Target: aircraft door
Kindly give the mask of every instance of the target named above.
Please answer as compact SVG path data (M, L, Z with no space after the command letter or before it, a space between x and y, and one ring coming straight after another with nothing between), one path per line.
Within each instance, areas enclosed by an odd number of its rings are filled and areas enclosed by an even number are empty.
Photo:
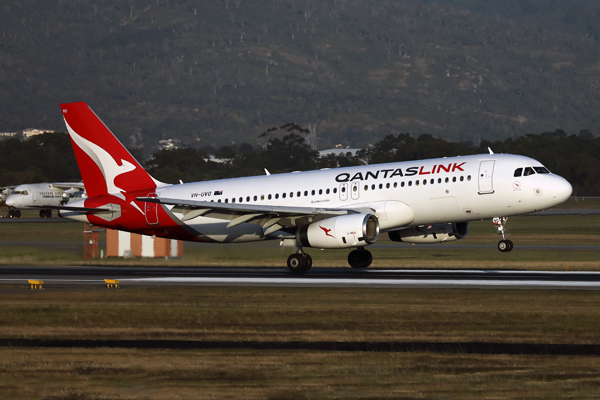
M158 218L157 203L146 202L145 205L145 210L146 220L148 225L155 225L159 223ZM157 198L156 197L158 196L154 193L150 193L147 197Z
M487 160L480 163L478 179L479 187L479 194L489 194L494 193L493 184L493 173L495 162L494 160Z
M352 182L351 187L351 197L354 201L355 200L359 199L359 182Z
M342 183L340 186L339 190L340 200L343 201L347 200L348 198L348 184L346 183Z
M37 202L37 193L35 188L29 187L28 190L29 191L31 192L33 202Z

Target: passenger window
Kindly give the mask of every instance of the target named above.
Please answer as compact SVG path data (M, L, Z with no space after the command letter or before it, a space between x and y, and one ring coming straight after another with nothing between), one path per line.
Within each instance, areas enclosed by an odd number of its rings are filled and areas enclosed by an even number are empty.
M219 198L218 203L221 203L221 199L220 200Z
M299 190L297 193L297 197L301 197L301 193Z
M432 178L430 181L430 184L434 184L435 182L434 178L433 180Z
M314 197L315 193L315 190L312 190L311 192L311 196L312 194Z
M372 190L375 190L376 187L374 183L371 187Z
M387 183L386 186L387 189L391 188L390 187L390 183Z
M412 186L412 181L408 181L408 186Z
M334 188L333 191L334 194L338 193L337 192L337 188Z
M247 196L246 201L249 202L250 202L250 196Z
M456 177L453 177L452 180L454 182L456 182Z
M286 198L286 193L283 193L282 196L282 198Z
M235 198L232 198L232 203L235 203Z
M322 195L322 189L319 189L319 193L318 191L319 195Z
M239 203L242 203L243 201L243 197L240 197L239 199Z
M304 196L308 196L308 191L305 191L304 194Z
M468 175L467 177L467 181L471 181L471 175Z
M364 191L367 191L368 189L368 185L365 185L364 187Z
M225 203L228 203L228 199L225 199Z
M272 195L270 193L268 196L268 200L271 200L272 199Z
M524 175L522 176L529 176L535 174L534 169L530 167L526 167L524 171Z
M326 194L330 194L330 189L328 189L330 188L326 189Z
M253 198L254 201L257 201L257 197L256 194Z
M517 168L514 173L514 177L520 177L522 174L523 168Z
M405 181L401 182L401 187L404 187L405 186L405 182L403 182Z
M381 184L379 184L379 189L382 189L383 187L383 185Z
M290 198L293 198L294 195L293 192L290 192Z
M264 201L265 196L263 195L261 195L261 201Z
M460 181L463 182L464 181L464 177L462 176L460 176Z
M345 185L344 187L342 187L341 191L342 189L342 193L345 193L346 189Z
M416 180L415 183L416 186L419 186L420 185L420 181L418 180Z
M449 182L449 178L447 176L445 179L445 183L448 183Z
M278 199L279 198L279 194L275 194L275 199Z
M427 180L425 178L423 181L423 185L426 185L427 184Z

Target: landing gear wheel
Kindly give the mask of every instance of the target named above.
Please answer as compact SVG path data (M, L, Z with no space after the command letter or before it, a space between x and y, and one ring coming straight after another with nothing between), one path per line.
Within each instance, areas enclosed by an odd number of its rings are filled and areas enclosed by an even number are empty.
M309 270L312 266L312 259L309 254L303 253L294 253L289 256L287 261L287 265L289 269L293 272L304 272Z
M514 246L513 242L510 240L501 240L498 244L498 249L502 252L511 252Z
M51 210L50 210L43 209L39 211L39 216L42 218L51 218L52 215Z
M21 218L21 211L19 210L15 210L14 213L14 217L17 218Z
M363 269L368 267L371 265L373 258L371 253L367 250L362 249L358 249L351 252L348 256L348 261L349 265L353 268Z
M309 254L305 253L302 254L305 256L305 265L302 271L309 271L312 266L312 258Z

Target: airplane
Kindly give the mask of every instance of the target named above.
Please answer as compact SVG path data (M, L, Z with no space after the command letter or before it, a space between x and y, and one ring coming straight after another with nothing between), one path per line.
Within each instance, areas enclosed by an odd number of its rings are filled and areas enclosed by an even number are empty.
M296 247L297 251L288 257L287 266L292 272L307 272L312 266L312 258L303 249L352 249L347 262L354 268L367 268L374 258L365 247L377 242L381 232L387 232L390 240L405 243L441 243L462 239L468 234L469 220L492 219L502 239L498 243L499 251L510 252L515 245L505 237L505 226L508 217L542 210L564 202L572 194L572 187L565 179L548 171L539 161L524 156L505 154L484 154L319 170L176 184L161 183L149 175L89 107L85 102L60 104L88 197L60 207L59 216L108 228L186 241L229 243L280 240L280 245Z
M39 215L43 218L52 218L52 208L68 203L75 195L85 190L83 182L76 182L70 183L47 183L25 184L16 186L6 198L4 204L9 207L9 217L14 218L21 218L21 210L26 209L39 209Z

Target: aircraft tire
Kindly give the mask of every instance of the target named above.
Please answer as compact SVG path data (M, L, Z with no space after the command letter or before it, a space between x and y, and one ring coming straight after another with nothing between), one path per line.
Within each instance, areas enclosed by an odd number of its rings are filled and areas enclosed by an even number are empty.
M362 269L369 267L371 265L373 258L371 253L367 250L353 250L348 256L348 261L349 265L353 268Z
M303 253L303 255L305 259L305 265L302 271L307 271L311 269L312 265L312 258L309 254L305 253Z
M14 217L17 218L21 218L21 211L19 210L15 210L14 213Z
M502 240L498 242L498 247L499 251L504 252L509 252L513 249L514 245L512 241L508 240Z
M293 272L302 272L306 266L307 262L306 261L306 257L303 257L303 255L299 253L294 253L289 256L287 262L287 267Z

